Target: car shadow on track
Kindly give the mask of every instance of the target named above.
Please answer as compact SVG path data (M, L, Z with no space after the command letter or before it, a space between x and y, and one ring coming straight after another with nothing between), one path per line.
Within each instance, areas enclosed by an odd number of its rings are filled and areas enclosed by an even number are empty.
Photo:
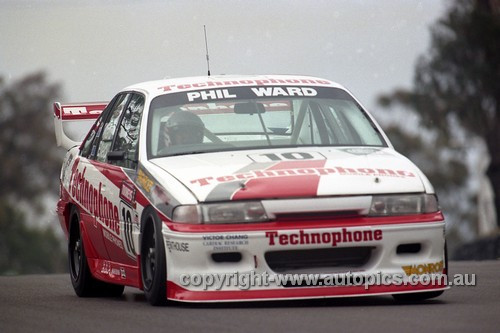
M390 296L372 296L368 297L355 297L329 298L298 300L284 300L262 301L226 302L201 303L169 301L167 307L202 309L231 309L238 308L242 309L247 308L289 308L312 307L355 307L378 306L401 306L410 305L414 306L423 305L437 305L446 304L446 302L438 298L421 301L397 301ZM129 302L147 302L143 294L135 291L128 291L122 296L121 300L125 300Z
M390 297L372 297L368 298L361 298L323 299L301 300L262 301L243 302L207 303L184 303L176 302L174 306L189 308L272 308L290 308L313 307L355 307L378 306L391 306L414 305L445 304L445 302L438 300L429 300L417 302L404 302L396 301Z

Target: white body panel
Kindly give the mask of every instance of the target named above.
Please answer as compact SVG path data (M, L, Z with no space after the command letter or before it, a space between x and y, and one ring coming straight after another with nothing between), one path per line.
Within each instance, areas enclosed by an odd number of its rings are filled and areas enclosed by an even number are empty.
M418 170L413 164L389 148L384 149L362 148L352 148L353 153L348 149L340 149L320 147L316 148L304 148L293 149L280 149L279 152L302 152L313 153L321 157L325 163L320 167L306 165L285 169L290 171L284 175L276 174L276 177L287 177L291 181L295 180L294 176L301 176L306 174L317 175L320 179L316 196L327 196L354 195L392 193L414 193L427 192L432 193L432 188L425 187ZM150 162L159 167L183 183L196 197L201 202L207 201L207 197L217 186L227 182L237 180L239 175L244 183L252 179L274 179L273 174L263 175L255 171L264 172L278 163L266 162L260 163L255 161L251 158L268 153L276 153L276 149L262 150L238 151L227 153L210 153L195 155L154 159Z
M182 286L180 278L182 274L198 275L209 274L231 274L237 272L241 274L249 274L253 271L259 274L266 273L271 274L339 274L351 272L368 275L380 273L389 274L400 274L405 273L403 267L434 263L444 263L443 250L445 245L444 222L438 223L421 223L410 226L406 224L399 225L343 228L351 232L373 230L382 230L382 237L380 241L349 242L334 245L338 248L360 245L374 248L370 260L361 267L347 269L343 268L329 270L321 269L307 269L289 270L282 272L273 271L266 262L265 254L269 251L289 250L328 249L332 248L332 244L280 245L276 237L274 245L270 245L270 238L266 236L266 231L231 232L198 234L188 233L174 233L165 228L163 230L167 255L167 264L168 280ZM217 263L211 257L212 253L237 252L242 253L242 260L236 263ZM279 235L296 235L302 230L309 234L314 233L321 233L341 232L342 228L317 228L315 229L295 229L278 232ZM399 244L422 243L424 248L418 253L412 254L397 255L396 250ZM186 244L187 251L181 251L172 246L173 243ZM272 285L252 288L268 289L283 288L283 286ZM222 290L243 290L236 286L225 286ZM192 286L188 290L197 291L204 291L202 286ZM233 241L230 236L239 240Z

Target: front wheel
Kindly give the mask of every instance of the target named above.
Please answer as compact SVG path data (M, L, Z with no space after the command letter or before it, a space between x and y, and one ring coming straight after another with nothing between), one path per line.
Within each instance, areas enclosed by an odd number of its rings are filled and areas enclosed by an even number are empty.
M158 306L166 304L166 259L162 231L162 222L156 213L152 208L148 208L145 212L143 220L143 226L141 234L141 245L140 249L141 259L141 274L145 296L151 305Z

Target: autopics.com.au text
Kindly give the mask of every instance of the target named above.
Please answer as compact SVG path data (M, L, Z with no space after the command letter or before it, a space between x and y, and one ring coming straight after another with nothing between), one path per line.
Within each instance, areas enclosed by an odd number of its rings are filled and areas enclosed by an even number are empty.
M457 274L450 276L443 274L412 274L408 276L403 273L395 273L389 274L380 272L369 274L350 273L334 274L270 274L266 272L258 273L251 271L247 273L238 272L219 274L215 273L197 274L180 274L180 284L185 287L193 287L200 288L204 290L219 290L227 288L243 290L250 290L252 287L289 286L363 286L367 290L373 286L399 286L403 285L418 286L416 285L427 286L431 285L436 287L451 286L476 286L476 274Z

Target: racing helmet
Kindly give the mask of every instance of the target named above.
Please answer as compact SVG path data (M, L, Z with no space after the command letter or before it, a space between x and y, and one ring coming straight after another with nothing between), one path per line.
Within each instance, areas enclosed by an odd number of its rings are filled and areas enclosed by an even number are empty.
M205 126L201 119L197 115L187 111L176 111L169 117L164 126L164 138L166 146L186 144L195 144L203 142L204 130Z

